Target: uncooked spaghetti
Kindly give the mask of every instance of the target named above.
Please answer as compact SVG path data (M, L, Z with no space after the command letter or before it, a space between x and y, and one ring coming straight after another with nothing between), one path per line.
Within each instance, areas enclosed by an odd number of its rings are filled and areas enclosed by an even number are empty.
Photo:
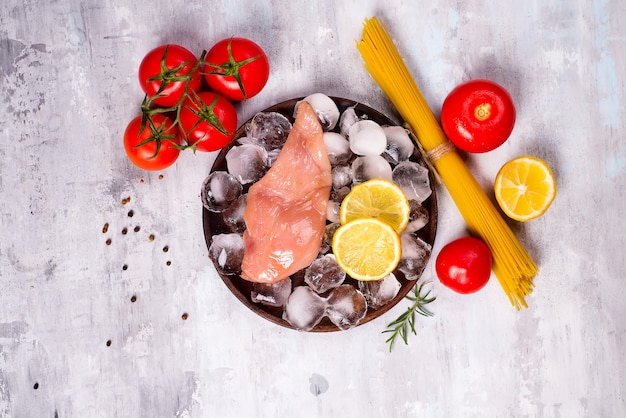
M524 298L532 292L534 276L538 273L538 267L521 244L453 147L449 146L449 142L434 115L426 102L384 26L374 17L365 21L362 39L357 46L365 62L365 67L415 134L419 143L428 156L457 206L472 234L482 239L490 248L493 258L493 271L512 304L518 309L528 306Z

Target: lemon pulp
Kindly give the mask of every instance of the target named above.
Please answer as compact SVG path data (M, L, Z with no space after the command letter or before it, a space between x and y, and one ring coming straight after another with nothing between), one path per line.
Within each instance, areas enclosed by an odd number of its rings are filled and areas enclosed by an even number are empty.
M494 187L495 196L498 203L505 214L511 218L522 222L537 218L545 213L556 196L556 182L551 169L546 162L538 158L530 156L522 156L505 163L496 176Z
M375 178L354 186L350 192L344 199L340 207L340 221L342 225L354 220L368 218L378 219L389 225L399 234L405 229L409 221L410 209L409 202L401 188L391 181L383 179Z
M336 260L340 267L354 279L366 281L380 280L390 274L397 266L400 260L402 250L400 238L394 228L382 221L374 218L364 218L350 221L338 228L333 237L332 246Z

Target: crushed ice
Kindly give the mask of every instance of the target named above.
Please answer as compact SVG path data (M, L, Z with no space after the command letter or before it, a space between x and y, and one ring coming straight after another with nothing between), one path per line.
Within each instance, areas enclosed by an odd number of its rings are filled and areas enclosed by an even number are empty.
M334 129L340 117L340 112L336 104L333 99L326 95L321 93L314 93L301 100L309 103L314 110L321 124L324 131L330 131ZM300 102L297 102L294 108L294 118L296 113Z
M401 284L393 273L391 273L383 279L378 281L358 281L358 288L364 296L368 303L368 307L374 309L378 309L392 301L399 292L401 288Z
M263 146L267 151L278 150L283 146L292 128L291 122L283 114L276 112L260 112L255 115L246 127L247 136L254 139L252 141Z
M241 272L241 268L244 252L244 246L243 237L239 234L232 233L228 234L219 234L213 236L209 250L209 256L218 271L224 274L238 274Z
M244 143L244 144L232 147L227 153L225 158L228 170L241 184L246 184L253 183L261 179L268 169L268 153L266 149L253 143Z
M292 325L295 329L303 331L310 331L322 320L325 314L327 303L326 299L321 297L308 286L297 286L290 295L287 300L283 314L283 318Z
M400 126L386 126L382 128L386 136L387 144L384 153L384 157L390 162L397 165L399 162L408 160L414 154L414 145L406 129Z
M352 125L349 130L348 136L350 148L354 154L365 156L379 156L384 152L387 145L387 141L385 133L382 127L374 121L370 120L360 120Z
M420 238L411 233L403 233L401 236L402 253L400 261L397 269L402 272L407 280L417 280L421 275L427 263L431 253L432 247Z
M289 277L274 283L259 283L257 282L253 283L251 294L251 300L255 303L259 303L270 306L280 307L285 305L292 291L292 281Z
M380 178L392 181L392 169L388 162L381 155L376 155L374 156L362 156L355 158L351 166L353 179L353 183L357 184L364 181L376 178Z
M333 324L343 331L354 327L359 324L366 314L367 310L367 302L363 294L353 286L348 284L344 284L334 289L329 296L327 300L326 314Z
M328 254L314 260L310 266L305 269L304 280L309 286L311 288L319 294L321 294L342 284L346 278L346 274L337 263L334 255Z
M215 212L220 212L227 208L232 203L239 198L243 190L242 185L232 174L224 171L214 171L204 180L201 190L201 200L204 207L209 210Z
M414 199L421 203L427 199L432 193L429 177L429 170L425 167L415 162L407 161L402 161L393 169L392 180L402 189L409 200Z

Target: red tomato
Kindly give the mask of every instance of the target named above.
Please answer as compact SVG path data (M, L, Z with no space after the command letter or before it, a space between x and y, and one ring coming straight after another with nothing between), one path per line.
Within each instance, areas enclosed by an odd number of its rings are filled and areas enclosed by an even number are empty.
M510 135L514 127L516 116L515 106L509 93L501 86L491 81L478 79L467 82L456 87L446 98L442 106L441 117L441 122L444 132L452 143L462 150L472 153L481 153L491 151L504 143Z
M451 289L459 293L466 294L473 293L484 287L490 278L492 262L492 257L491 252L487 245L481 240L469 236L460 238L445 245L438 255L436 261L435 266L436 272L442 284Z
M200 151L209 152L221 149L231 141L237 129L237 113L232 103L222 96L213 92L201 92L185 98L180 111L180 126L189 145Z
M172 165L179 156L180 150L176 147L179 143L178 130L171 119L161 114L155 114L148 118L146 125L141 131L142 116L138 116L129 123L124 135L124 144L125 150L130 160L137 166L146 170L162 170Z
M219 42L210 49L205 58L205 77L210 89L224 96L230 100L237 101L248 99L256 95L263 89L269 77L269 62L266 54L261 47L252 41L244 38L228 38Z
M197 59L193 53L181 46L171 44L167 44L155 48L146 55L139 66L139 82L144 92L156 104L163 107L173 107L177 105L185 92L185 87L188 82L188 93L200 90L202 78L200 66Z

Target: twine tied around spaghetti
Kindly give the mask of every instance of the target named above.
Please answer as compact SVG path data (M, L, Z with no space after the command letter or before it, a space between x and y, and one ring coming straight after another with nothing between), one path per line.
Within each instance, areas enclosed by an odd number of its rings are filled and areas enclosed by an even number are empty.
M448 140L440 144L431 150L426 153L426 158L432 163L436 162L439 159L449 152L454 150L455 148L454 144Z
M442 182L440 175L434 165L435 162L449 152L453 151L456 149L453 143L446 139L446 141L440 144L428 152L424 149L413 130L408 123L403 123L413 141L431 172L433 173L436 180L440 183Z

